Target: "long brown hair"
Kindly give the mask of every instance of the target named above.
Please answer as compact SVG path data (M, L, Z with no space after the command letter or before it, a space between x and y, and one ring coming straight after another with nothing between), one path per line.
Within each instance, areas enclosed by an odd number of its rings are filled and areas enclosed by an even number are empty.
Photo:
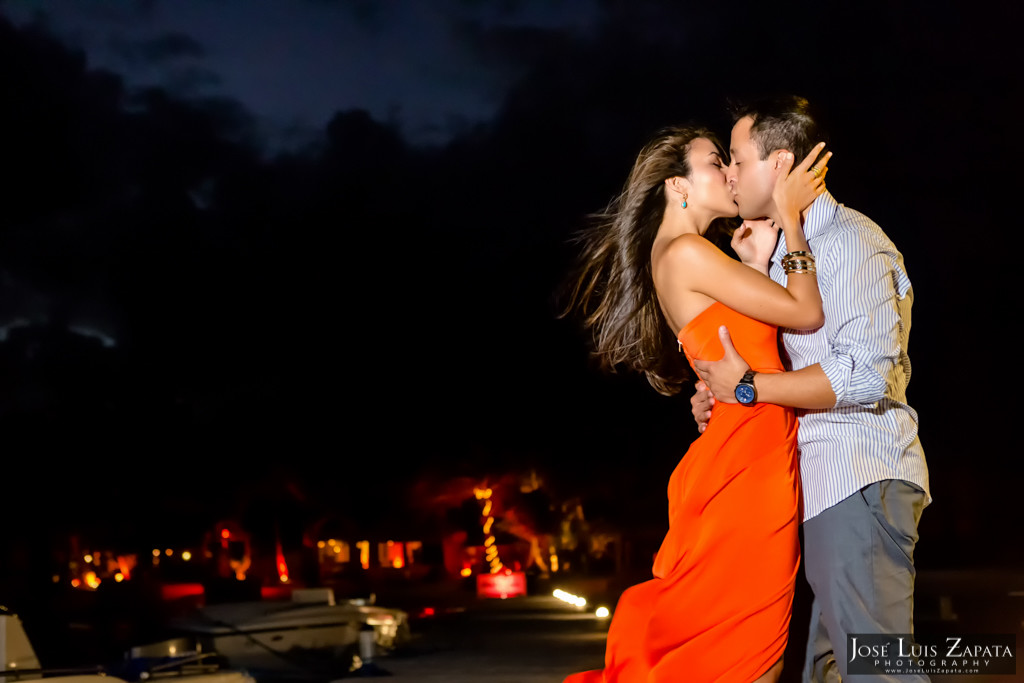
M669 396L677 394L688 375L685 357L678 351L677 342L660 308L654 286L651 265L651 250L665 211L665 180L676 176L689 177L691 170L687 155L692 141L704 137L715 144L724 159L725 153L714 134L701 127L671 127L663 130L640 151L622 191L604 210L589 217L589 226L577 234L575 241L581 245L579 260L569 284L568 301L562 315L577 314L581 316L584 328L593 334L594 353L601 369L613 373L621 366L642 373L659 393ZM716 221L714 232L725 234L730 226Z

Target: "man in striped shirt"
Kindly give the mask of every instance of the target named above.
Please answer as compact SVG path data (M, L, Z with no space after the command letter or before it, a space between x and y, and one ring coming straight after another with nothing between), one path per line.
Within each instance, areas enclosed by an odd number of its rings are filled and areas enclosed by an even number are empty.
M905 399L911 368L907 351L913 293L900 253L878 225L864 215L840 204L826 191L804 213L804 231L815 259L826 324L815 331L780 330L789 372L753 376L756 400L797 408L803 504L804 566L814 597L803 681L834 681L847 674L847 635L856 633L913 634L914 551L921 511L931 501L925 457L918 436L918 416ZM731 138L731 162L728 175L742 217L751 219L773 214L771 194L775 183L774 152L789 150L800 160L821 137L806 100L790 97L758 102L738 111ZM702 432L714 400L736 403L735 388L749 367L735 351L724 327L721 333L725 356L718 362L697 361L695 366L711 394L700 385L691 402ZM781 262L788 249L781 235L768 264L771 278L783 285L786 277ZM743 261L764 271L764 255L749 255L736 244ZM923 676L901 676L899 680L929 680Z

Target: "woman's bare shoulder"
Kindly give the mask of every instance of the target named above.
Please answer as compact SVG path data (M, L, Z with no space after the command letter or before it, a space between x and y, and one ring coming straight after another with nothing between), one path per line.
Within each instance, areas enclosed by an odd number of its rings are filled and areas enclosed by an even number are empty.
M690 233L686 233L673 238L666 246L662 256L670 262L678 265L702 261L712 254L722 254L721 250L708 240L702 236Z

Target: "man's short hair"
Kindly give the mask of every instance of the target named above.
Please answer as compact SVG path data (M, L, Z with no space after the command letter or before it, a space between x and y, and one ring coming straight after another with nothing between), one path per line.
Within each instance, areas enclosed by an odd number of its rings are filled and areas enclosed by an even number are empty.
M798 96L788 95L768 97L741 104L733 108L733 121L736 122L745 117L751 117L753 122L750 132L751 138L758 148L761 160L765 160L774 149L787 149L794 154L795 164L799 164L819 141L828 141L807 99Z

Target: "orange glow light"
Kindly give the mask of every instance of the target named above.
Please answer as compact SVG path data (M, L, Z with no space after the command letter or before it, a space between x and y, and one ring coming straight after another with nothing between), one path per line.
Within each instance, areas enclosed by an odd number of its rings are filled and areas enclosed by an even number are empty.
M361 541L356 543L357 548L360 550L360 564L365 569L369 569L369 559L370 545L369 541Z
M477 575L477 596L485 598L498 598L502 599L526 595L526 583L525 576L522 572L510 573L512 574L501 573L481 574Z
M231 535L229 529L225 528L223 529L222 529L220 534L223 539L229 539Z
M461 571L461 576L466 577L468 577L472 575L472 569L469 567L464 567Z
M276 540L275 558L276 564L281 583L288 583L289 579L289 571L280 540Z
M130 579L132 570L134 569L137 564L137 557L134 555L117 555L116 562L118 569L125 579Z

